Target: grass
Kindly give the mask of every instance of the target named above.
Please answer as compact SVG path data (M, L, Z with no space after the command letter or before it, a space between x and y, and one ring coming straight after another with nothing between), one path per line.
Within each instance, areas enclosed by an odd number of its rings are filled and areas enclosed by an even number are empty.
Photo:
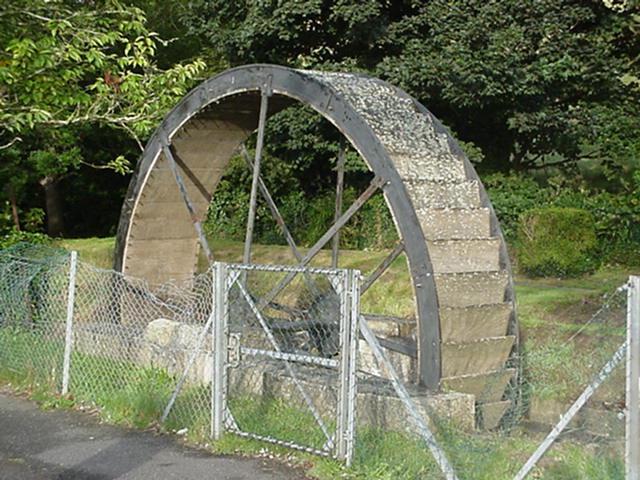
M78 251L81 260L98 267L108 269L113 268L113 259L115 244L115 237L109 237L105 238L96 238L70 239L58 240L58 245L68 250L74 250Z
M516 293L518 301L518 312L522 333L528 375L527 379L532 395L539 399L559 401L565 403L571 402L606 362L625 339L625 292L616 293L616 288L622 285L634 271L623 267L607 266L592 275L576 279L538 279L516 278ZM599 391L596 397L610 403L618 402L624 391L624 369L618 369ZM611 305L610 309L601 310L602 305L607 302ZM599 314L590 324L585 325L595 314Z
M593 275L576 279L530 279L516 276L516 290L525 356L528 397L569 402L612 353L624 334L623 326L611 316L583 328L584 324L602 305L603 295L612 293L633 272L623 267L605 267ZM28 360L60 349L59 345L43 343L41 354L33 350L33 339L14 334L11 341L20 346L15 348L19 361L7 367L4 340L0 336L0 380L30 391L33 397L48 407L69 407L89 401L99 404L102 418L109 421L144 428L158 425L158 420L175 380L162 370L142 369L134 364L108 363L103 359L75 353L73 361L77 371L73 385L73 397L61 397L55 394L59 387L59 372L51 366ZM347 469L339 462L292 451L277 446L229 435L209 447L219 453L254 455L267 448L275 455L302 466L316 478L395 479L437 478L437 470L432 457L423 444L404 434L361 428L359 432L354 465ZM461 479L510 479L540 441L540 435L515 429L510 434L481 432L467 433L442 425L438 428L439 436ZM621 459L607 452L603 443L584 444L568 440L554 446L531 477L543 479L623 479ZM274 433L316 446L323 442L308 416L275 400L252 402L245 398L237 398L232 406L245 428L265 433ZM412 291L404 260L401 256L362 299L362 310L402 316L413 316ZM209 443L208 388L195 386L180 396L172 414L162 428L172 431L187 429L187 440L197 444ZM62 247L78 250L82 260L106 268L111 268L114 239L109 239L61 240ZM370 272L387 256L385 251L341 251L341 266ZM288 247L256 245L253 251L255 263L295 264ZM216 257L229 261L241 261L242 245L237 242L212 242ZM600 392L602 402L619 400L625 373L620 369ZM314 261L315 266L329 264L330 251L322 251ZM128 375L83 375L79 372L100 371L128 372ZM568 342L580 329L582 333Z

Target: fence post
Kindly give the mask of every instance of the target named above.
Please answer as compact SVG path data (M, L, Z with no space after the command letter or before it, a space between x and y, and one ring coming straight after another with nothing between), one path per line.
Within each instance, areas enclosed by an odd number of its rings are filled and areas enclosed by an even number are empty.
M339 398L337 416L337 429L336 456L346 462L349 467L352 461L355 432L355 419L356 385L355 376L357 348L357 325L359 314L359 272L354 270L345 270L343 274L340 313L340 343L341 347L340 368Z
M627 315L627 328L626 387L626 431L625 454L626 480L640 480L640 276L631 276L629 280Z
M213 279L212 312L213 317L212 340L213 365L212 374L212 404L211 433L215 440L219 440L224 432L224 417L226 409L226 378L227 342L226 320L227 268L226 263L216 262L213 269Z
M346 434L346 465L351 467L355 444L357 393L357 381L356 374L357 366L358 344L359 337L358 332L358 326L360 311L360 288L361 276L360 271L350 269L349 274L352 278L351 283L351 293L350 314L348 318L350 336L349 355L348 399L348 404Z
M70 259L69 280L67 300L67 309L66 322L65 341L62 378L62 395L67 395L69 387L70 366L73 337L73 320L75 297L76 274L77 268L77 251L71 251Z

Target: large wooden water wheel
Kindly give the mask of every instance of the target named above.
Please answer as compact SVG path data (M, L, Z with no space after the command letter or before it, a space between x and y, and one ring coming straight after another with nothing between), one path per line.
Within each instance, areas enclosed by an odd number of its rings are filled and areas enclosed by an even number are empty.
M297 102L309 106L332 123L361 157L375 176L354 204L337 215L335 223L304 256L296 249L294 239L288 236L286 224L280 225L300 264L308 263L335 235L376 191L382 190L398 231L399 244L362 285L365 291L400 253L406 254L415 298L415 333L409 338L384 338L384 329L379 331L383 346L416 364L414 382L434 391L443 388L474 394L486 418L499 419L509 404L504 399L506 387L515 376L514 361L518 340L511 273L506 247L496 216L473 167L447 131L427 109L403 91L379 79L354 74L305 71L269 65L251 65L225 71L196 87L168 114L147 145L133 177L123 207L117 236L116 267L127 274L145 278L154 283L192 278L200 251L213 258L200 225L228 162L249 136L257 132L256 157L246 160L254 172L245 258L249 262L256 197L261 194L278 220L282 220L259 175L265 123L270 116Z

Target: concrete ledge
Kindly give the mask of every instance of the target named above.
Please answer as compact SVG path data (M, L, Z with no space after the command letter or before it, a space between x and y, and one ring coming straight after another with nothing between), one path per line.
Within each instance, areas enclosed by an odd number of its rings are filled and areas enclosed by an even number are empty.
M617 409L611 410L589 407L585 407L579 411L571 422L568 428L575 429L579 429L581 432L601 437L605 437L615 439L623 439L625 435L625 414L623 410ZM533 398L530 407L528 417L530 422L544 425L549 428L556 424L560 418L569 408L572 404L553 400L544 400Z
M427 246L431 262L435 273L492 272L500 270L500 240L497 238L486 238L484 239L462 240L431 240L427 241Z
M481 305L503 303L505 300L505 293L508 282L508 273L505 271L497 272L483 272L461 273L435 274L435 280L439 303L441 307L465 307Z
M481 207L479 183L475 180L468 180L460 182L440 182L424 180L411 181L405 180L404 184L411 198L415 208L418 212L424 209L433 208L465 208L472 209Z
M502 303L498 304L463 307L444 307L440 309L440 321L442 342L448 342L463 343L489 337L499 337L507 334L508 324L513 307L510 303Z
M442 344L442 373L443 377L450 377L496 371L504 365L507 359L515 341L515 336L505 336L501 337L483 338L473 342L463 343L448 343Z
M485 430L490 430L496 428L507 410L512 403L510 400L505 400L497 402L481 404L477 406L479 413L479 417L481 420L481 427Z
M393 431L417 433L404 404L395 394L390 383L381 380L375 383L362 381L358 384L356 412L358 427L370 427ZM412 392L411 396L418 411L434 429L438 421L446 421L458 428L468 431L473 430L475 425L475 400L473 395L454 392L433 394ZM320 414L326 418L335 418L338 390L338 375L328 370L326 376L318 376L316 371L305 367L295 366L295 372L300 383L313 401ZM305 405L292 377L282 368L266 368L264 384L269 386L260 393L272 395L297 405ZM244 393L256 395L260 392L249 389ZM252 385L258 385L257 381Z
M463 239L470 239L487 238L491 236L490 221L490 212L488 208L479 208L475 209L463 208L446 208L442 209L424 209L416 211L425 235L428 240Z

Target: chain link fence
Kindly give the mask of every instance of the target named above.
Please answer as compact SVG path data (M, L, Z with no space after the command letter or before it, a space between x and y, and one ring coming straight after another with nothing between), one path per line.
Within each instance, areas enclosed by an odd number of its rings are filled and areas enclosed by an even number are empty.
M627 414L625 399L625 361L627 326L627 284L605 295L597 305L583 304L585 311L596 309L592 315L582 315L579 321L559 324L552 328L531 329L533 335L545 335L544 348L531 349L540 340L533 337L529 340L529 349L524 350L527 373L523 387L524 395L520 415L506 420L516 428L522 424L536 445L527 449L528 458L514 478L521 479L527 477L617 479L625 479L624 464L625 419Z
M68 394L78 403L101 408L108 420L129 422L137 426L147 426L157 421L175 386L176 377L193 351L194 339L211 312L212 279L203 274L188 285L165 285L153 288L142 281L126 277L114 271L100 269L82 262L73 263L73 257L64 251L36 245L18 245L0 253L0 367L5 373L4 377L33 388ZM199 362L200 369L167 420L166 427L172 430L187 429L195 435L209 431L210 398L202 370L209 368L204 360Z
M69 268L68 254L64 251L27 245L18 245L9 252L0 255L0 370L5 378L16 380L25 380L38 389L47 390L59 390L62 378L63 360L65 340L65 325L68 288Z
M228 265L211 270L182 285L155 286L74 260L66 251L41 246L21 245L0 252L0 378L65 401L97 407L106 419L142 427L157 425L201 443L227 432L325 456L346 459L351 466L328 464L329 476L355 478L425 478L496 479L527 478L560 479L625 479L624 436L628 412L625 395L627 292L623 287L581 306L581 312L566 312L574 320L545 325L543 315L525 313L526 332L516 361L489 376L472 395L445 390L436 396L402 380L401 370L411 368L411 363L389 355L358 311L358 274L353 271ZM504 392L494 412L483 401L497 391Z

